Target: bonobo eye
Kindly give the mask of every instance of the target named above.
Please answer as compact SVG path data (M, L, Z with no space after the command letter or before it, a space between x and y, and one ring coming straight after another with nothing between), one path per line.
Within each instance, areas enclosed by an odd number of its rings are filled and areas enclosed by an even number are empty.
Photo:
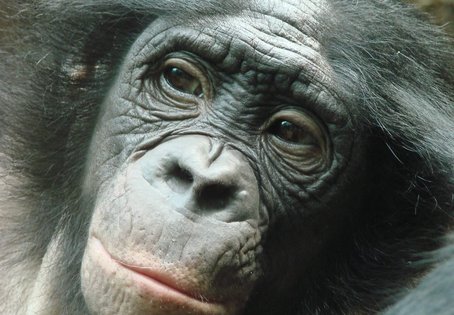
M285 159L288 164L305 172L313 172L321 170L329 164L331 158L330 155L329 138L328 133L322 122L315 116L308 112L298 109L286 109L278 112L273 115L264 126L264 131L267 141L265 142L269 149L280 157Z
M191 94L198 97L203 97L203 92L201 82L197 79L183 70L177 67L173 66L169 66L164 70L163 75L169 85L175 89L180 91L184 93Z
M202 70L195 63L182 58L168 58L165 62L161 69L159 82L161 90L167 98L177 103L196 103L201 99L206 99L210 93L210 86L208 78Z
M278 119L268 128L268 132L273 135L276 136L282 140L286 141L290 143L299 144L316 144L316 142L312 135L303 128L303 126L300 126L288 120L282 119Z
M288 110L284 110L274 114L267 124L266 130L268 134L272 135L280 141L292 145L296 145L319 146L324 144L324 134L322 125L314 116L304 111L289 109Z

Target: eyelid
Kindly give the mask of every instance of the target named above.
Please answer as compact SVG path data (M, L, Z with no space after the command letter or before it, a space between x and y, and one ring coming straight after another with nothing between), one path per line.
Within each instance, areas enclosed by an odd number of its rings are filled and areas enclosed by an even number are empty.
M309 117L311 122L312 120L316 125L317 118L310 114L305 111L293 109L285 109L278 112L271 116L261 129L265 131L270 127L278 120L286 120L296 125L304 128L308 125L307 123L307 119L302 119L305 117Z

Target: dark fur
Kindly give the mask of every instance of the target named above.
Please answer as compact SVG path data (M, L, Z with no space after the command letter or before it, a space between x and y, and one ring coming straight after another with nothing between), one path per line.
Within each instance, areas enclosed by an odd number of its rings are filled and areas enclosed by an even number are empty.
M382 310L397 301L388 314L447 314L454 309L454 261L453 238L443 238L451 231L454 206L454 49L442 32L424 21L424 16L395 1L352 1L332 0L333 15L322 17L322 45L334 71L339 95L351 105L353 125L357 132L370 133L370 177L374 182L367 195L371 205L352 219L353 230L329 256L310 289L301 288L303 298L288 305L288 314L367 312ZM55 298L66 301L66 314L87 314L80 291L79 272L89 218L90 200L85 199L80 188L88 146L102 99L107 92L125 53L136 37L157 14L176 18L180 15L221 14L240 10L245 1L144 1L67 1L64 5L48 3L41 4L0 0L0 152L1 164L8 168L9 174L19 174L23 181L9 188L13 199L26 198L30 204L25 210L9 209L0 219L8 223L0 226L0 275L11 266L25 260L39 264L53 235L58 231L64 231L63 242L66 255L61 263ZM427 268L434 268L418 285L417 281ZM441 250L432 252L444 243L449 244Z

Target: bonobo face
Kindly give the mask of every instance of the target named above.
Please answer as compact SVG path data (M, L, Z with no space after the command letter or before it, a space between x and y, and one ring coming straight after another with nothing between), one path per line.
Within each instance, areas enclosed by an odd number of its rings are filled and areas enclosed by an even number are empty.
M329 66L320 50L316 19L324 11L321 3L282 3L275 5L267 3L236 16L207 18L196 22L164 18L154 21L133 46L105 103L92 146L86 188L96 202L87 246L82 265L82 289L90 310L96 314L240 314L249 301L277 290L288 290L308 272L318 253L334 234L330 222L341 219L344 207L341 191L335 191L329 187L341 170L347 174L344 161L351 152L344 111L334 96ZM299 248L296 253L289 248Z

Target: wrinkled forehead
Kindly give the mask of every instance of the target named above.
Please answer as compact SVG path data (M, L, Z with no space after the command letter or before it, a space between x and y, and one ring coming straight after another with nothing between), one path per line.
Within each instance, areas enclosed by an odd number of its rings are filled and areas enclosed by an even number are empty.
M164 16L154 21L139 41L139 47L153 47L153 52L157 54L171 46L193 52L206 58L210 61L218 64L222 63L225 68L237 68L242 61L253 58L258 66L283 69L288 68L307 68L308 64L317 65L322 68L323 61L320 55L319 32L318 20L321 15L325 14L327 6L324 0L314 0L310 1L298 0L269 0L267 1L251 1L240 11L236 11L232 14L217 14L194 17L169 19L169 16Z
M177 17L174 22L184 24L191 25L197 29L213 29L221 31L227 30L233 36L241 36L246 29L262 31L285 37L289 39L296 40L301 37L316 37L319 29L318 24L319 17L326 12L328 7L325 0L261 0L249 1L243 0L240 8L237 6L229 13L228 8L224 8L226 14L209 14L198 16L190 14ZM172 22L172 20L167 16L162 19Z
M256 1L250 2L249 7L242 12L245 16L249 15L253 16L265 24L271 25L275 24L282 27L282 31L287 31L290 33L296 33L300 32L308 36L315 36L318 29L318 18L327 11L328 6L325 0L272 0L262 1L258 0Z
M243 10L240 14L221 18L211 18L201 23L205 27L222 33L231 34L232 39L242 40L246 43L257 44L261 39L265 43L271 44L276 47L291 48L293 45L314 46L318 40L318 35L320 27L318 25L318 17L326 10L326 6L323 1L315 0L316 1L289 0L283 1L273 0L271 1L259 1L252 3L248 9Z

